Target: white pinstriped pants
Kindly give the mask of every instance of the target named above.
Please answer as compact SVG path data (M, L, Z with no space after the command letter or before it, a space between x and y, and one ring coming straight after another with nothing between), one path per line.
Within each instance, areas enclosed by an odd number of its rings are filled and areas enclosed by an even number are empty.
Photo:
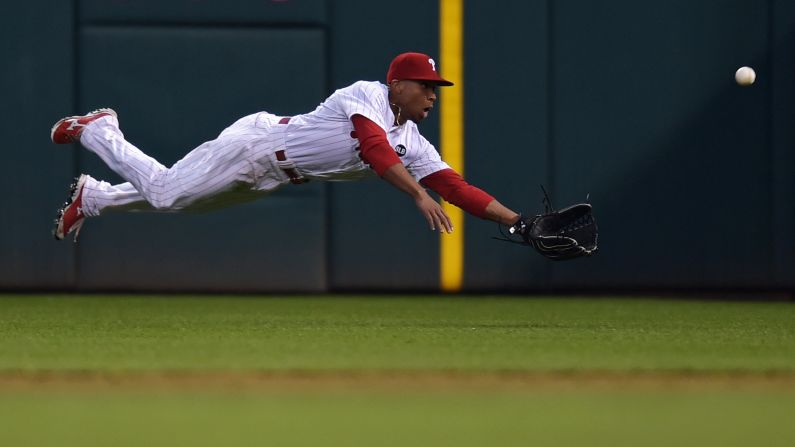
M81 144L96 154L115 172L128 182L115 185L89 177L83 192L83 213L87 216L97 216L104 210L114 209L128 211L157 211L204 210L218 208L259 198L289 182L287 175L279 168L273 151L284 148L284 127L277 124L280 117L264 112L242 118L223 131L217 139L203 143L168 169L124 139L116 119L110 116L97 119L85 127L81 135Z

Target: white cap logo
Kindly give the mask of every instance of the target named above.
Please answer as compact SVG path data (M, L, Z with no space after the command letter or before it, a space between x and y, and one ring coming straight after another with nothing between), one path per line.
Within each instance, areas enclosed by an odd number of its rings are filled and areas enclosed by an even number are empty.
M429 58L428 61L431 64L433 71L436 71L435 65L435 61L431 58Z

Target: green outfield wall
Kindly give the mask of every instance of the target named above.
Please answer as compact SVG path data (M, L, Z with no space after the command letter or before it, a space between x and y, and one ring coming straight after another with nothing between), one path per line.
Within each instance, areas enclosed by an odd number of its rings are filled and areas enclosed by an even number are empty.
M118 110L126 137L168 166L243 115L265 110L285 116L310 111L332 91L360 79L382 80L391 57L408 49L439 55L439 9L436 1L393 2L310 0L266 1L44 0L9 4L2 19L3 165L3 229L0 233L0 290L317 292L363 290L433 291L439 288L438 236L429 231L410 200L377 179L353 183L291 185L258 202L207 214L111 214L87 222L79 243L52 241L50 224L72 178L82 172L114 182L121 180L88 151L49 143L49 128L59 117L105 106ZM540 183L547 186L557 206L590 198L599 218L601 251L593 258L563 263L549 262L527 249L494 241L496 224L467 217L465 228L464 291L614 290L619 289L795 289L795 4L781 0L629 1L542 0L490 2L469 0L464 3L465 176L512 208L531 214L541 209ZM743 64L755 67L759 78L751 88L736 86L732 73ZM439 120L436 113L420 127L429 140L438 144Z

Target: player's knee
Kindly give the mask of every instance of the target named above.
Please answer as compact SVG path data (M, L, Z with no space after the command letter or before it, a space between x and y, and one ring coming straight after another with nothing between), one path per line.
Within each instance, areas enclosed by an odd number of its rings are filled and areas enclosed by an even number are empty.
M185 206L181 204L181 199L177 196L171 196L169 197L151 197L147 200L153 208L159 211L174 211L182 209Z
M170 172L167 170L163 170L155 175L151 180L144 195L151 206L158 211L163 211L178 210L184 207L185 195L179 192L182 188L177 185L169 176Z

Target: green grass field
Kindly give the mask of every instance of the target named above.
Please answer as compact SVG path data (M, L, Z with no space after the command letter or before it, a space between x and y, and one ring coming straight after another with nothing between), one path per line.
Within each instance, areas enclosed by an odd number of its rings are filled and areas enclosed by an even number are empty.
M735 302L638 299L420 296L414 297L353 297L0 296L0 445L295 445L447 445L454 446L513 445L739 445L795 446L795 430L791 415L795 413L795 305L785 302Z

